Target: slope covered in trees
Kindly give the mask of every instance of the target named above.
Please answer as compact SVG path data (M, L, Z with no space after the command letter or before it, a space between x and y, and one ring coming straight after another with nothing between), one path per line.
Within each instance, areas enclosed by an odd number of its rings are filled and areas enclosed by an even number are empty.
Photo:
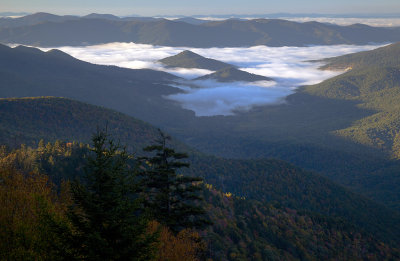
M221 69L213 73L196 78L195 80L206 80L210 79L215 80L219 82L230 82L239 81L246 82L265 81L269 81L273 80L271 78L255 74L250 73L240 70L237 69L233 67L227 67L222 69Z
M64 98L48 97L38 97L34 98L20 98L0 99L0 143L12 146L18 146L23 143L29 145L37 144L39 140L43 139L47 142L53 142L58 139L66 141L71 141L75 140L89 144L93 132L95 132L97 127L107 126L110 133L119 137L120 141L128 146L129 151L136 151L148 145L150 141L156 138L158 133L157 129L149 124L112 110Z
M398 239L395 237L392 242L389 238L379 239L382 234L378 235L373 234L368 229L364 230L340 217L324 215L308 210L302 210L296 207L289 207L283 197L275 200L260 199L260 201L235 196L228 192L223 193L217 190L211 185L205 184L202 195L206 201L204 206L213 223L211 227L200 233L207 244L207 256L220 260L239 260L243 259L266 260L282 260L323 259L330 258L347 259L370 258L374 259L391 258L397 259L399 255L398 249L394 248ZM69 165L71 170L77 175L81 175L85 160L81 153L82 147L51 144L47 146L44 152L42 148L34 149L24 147L11 153L1 152L1 174L8 173L3 171L17 166L22 173L32 172L32 177L40 177L36 173L45 172L53 178L55 174L67 177L68 172L65 166ZM45 240L57 236L45 222L45 228L49 230L46 238L34 238L34 243L48 243L47 250L53 250L54 244ZM15 187L7 182L0 185L3 191L13 194ZM32 168L32 155L37 154L43 155L36 160L36 168ZM50 156L54 157L52 170L45 167ZM26 233L36 233L37 223L31 223L32 232L26 231ZM36 245L35 251L44 251L46 245ZM329 199L321 199L323 204L329 204ZM174 248L162 253L168 253L179 250ZM57 213L63 217L65 208ZM50 186L47 193L54 195ZM31 189L29 184L21 190ZM69 202L61 201L63 207ZM44 221L39 216L38 223ZM167 240L177 240L168 236ZM23 175L18 174L20 179L24 179ZM55 252L46 252L50 256ZM28 181L39 184L36 180ZM7 256L7 251L1 252ZM15 212L1 212L10 214ZM30 198L30 193L25 195ZM22 202L21 208L25 208ZM181 237L186 234L177 235ZM187 240L192 236L188 235ZM220 170L220 166L215 169ZM282 204L277 203L281 200ZM294 182L298 182L295 178Z
M311 91L299 91L287 98L285 104L257 107L250 111L226 117L195 117L193 112L182 109L180 105L164 98L168 94L180 91L167 85L176 77L165 73L148 70L131 70L114 67L94 65L77 60L59 51L43 52L36 49L23 47L13 48L1 46L0 73L0 97L46 96L50 95L68 97L117 110L160 127L191 146L204 152L226 157L245 158L277 158L291 162L298 166L319 172L357 192L389 206L399 208L400 196L398 175L400 167L397 161L389 160L391 152L357 142L353 139L346 139L336 134L337 131L351 127L354 122L372 115L374 111L369 108L358 106L359 99L339 99L316 94ZM390 83L386 77L397 74L392 70L384 70L378 83ZM386 95L380 104L384 104L396 95ZM360 76L356 75L357 84L361 84ZM374 92L375 99L379 100L379 93ZM330 86L331 80L320 85ZM387 146L397 147L389 142ZM374 75L373 68L368 74Z
M386 153L390 153L392 157L396 158L400 155L398 134L400 130L399 122L400 118L400 109L398 101L400 97L400 44L397 43L371 51L329 59L328 58L326 67L343 68L353 68L344 74L343 74L318 85L306 87L303 91L314 95L325 97L332 99L351 100L356 101L359 107L370 110L371 114L366 117L361 117L345 128L336 130L336 135L348 138L362 144L380 149Z
M173 56L167 57L158 61L165 65L169 67L191 68L195 68L204 69L215 71L228 67L232 67L234 66L214 59L206 58L186 49L185 51Z
M194 116L193 112L181 109L178 104L162 97L172 94L177 94L179 90L168 85L178 78L168 73L146 69L140 70L125 69L113 66L103 66L87 63L76 59L58 50L43 52L37 49L21 46L14 48L0 45L0 98L13 97L52 96L69 98L114 109L145 120L147 122L160 124L161 122L171 120L165 115L173 115L180 118L186 118Z
M356 195L318 175L307 172L281 161L273 160L233 160L208 157L193 151L189 160L191 168L182 173L188 173L192 176L204 177L206 181L224 192L231 192L237 195L267 203L278 203L283 207L287 207L299 210L309 211L342 219L353 225L359 230L365 230L384 240L392 241L398 230L399 218L395 212ZM24 139L32 144L38 144L38 149L31 149L24 147L8 156L5 161L24 170L35 169L41 173L49 174L52 180L58 183L65 178L71 179L82 174L83 167L75 167L83 159L86 148L83 144L79 146L74 140L86 142L89 137L81 134L85 131L94 131L98 125L108 121L109 130L127 145L130 150L134 150L143 155L139 149L157 138L157 130L148 125L118 113L95 106L60 98L36 98L34 99L4 99L3 108L5 118L2 129L17 129L19 134L31 132L30 137L20 136L18 142L24 143ZM62 138L68 137L69 144L58 141L53 145L46 143L57 138L58 134ZM178 150L192 151L175 141L171 145L177 146ZM51 124L60 124L61 131ZM24 121L24 125L18 125L19 121ZM76 147L73 151L66 146ZM38 141L44 137L46 142ZM70 158L72 154L76 156Z

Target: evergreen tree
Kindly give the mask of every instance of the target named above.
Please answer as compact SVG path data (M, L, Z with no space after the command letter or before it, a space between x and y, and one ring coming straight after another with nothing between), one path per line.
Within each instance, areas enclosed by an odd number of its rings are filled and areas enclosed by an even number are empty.
M177 232L186 228L201 228L210 223L205 217L205 212L201 206L202 198L198 195L202 188L202 178L185 176L176 173L180 168L189 167L188 163L182 161L189 156L185 153L177 153L174 149L167 147L167 141L171 138L160 131L160 137L155 144L144 148L144 151L154 153L155 155L141 158L145 164L145 170L142 174L145 191L147 207L152 217L161 223L169 227L172 231Z
M71 187L74 204L70 212L70 218L76 233L73 236L73 242L79 259L90 260L152 260L154 253L155 234L146 234L147 222L142 213L142 202L138 195L138 187L135 183L135 177L127 162L130 156L109 138L107 132L99 131L93 138L93 150L94 156L89 158L85 179L85 183L74 182Z

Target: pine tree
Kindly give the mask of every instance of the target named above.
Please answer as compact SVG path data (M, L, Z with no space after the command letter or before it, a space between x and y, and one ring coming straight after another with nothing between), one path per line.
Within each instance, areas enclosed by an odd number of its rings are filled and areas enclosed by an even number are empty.
M177 173L182 167L189 167L188 163L181 161L189 157L186 153L177 153L174 149L167 147L167 141L171 138L160 131L160 137L155 144L144 148L144 151L154 153L155 155L142 158L146 169L142 174L145 191L147 207L152 217L164 225L168 226L172 231L177 232L186 228L202 228L210 223L205 217L205 212L201 206L202 199L199 195L202 188L202 178L184 176Z
M141 200L138 196L138 190L133 173L129 168L128 163L129 156L126 151L109 139L108 134L100 130L93 138L93 150L94 156L89 158L85 179L85 183L74 182L71 187L74 204L70 212L70 219L76 232L72 239L79 259L90 260L151 260L155 251L154 247L155 235L146 235L147 221L143 216Z

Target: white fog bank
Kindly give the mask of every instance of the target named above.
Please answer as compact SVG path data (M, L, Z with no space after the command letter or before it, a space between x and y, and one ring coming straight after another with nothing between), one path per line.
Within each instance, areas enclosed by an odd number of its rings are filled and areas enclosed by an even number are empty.
M185 91L182 93L165 97L180 102L183 108L193 110L197 116L232 115L238 110L248 110L255 106L273 104L283 102L284 98L294 92L297 87L310 84L315 84L339 74L339 72L318 70L319 63L305 62L311 60L316 60L362 51L371 50L381 46L375 45L367 45L363 46L347 45L298 47L275 47L259 46L244 48L194 48L158 46L130 43L112 43L100 45L81 47L61 47L57 48L81 60L97 64L112 65L135 69L149 68L168 72L188 80L211 73L211 71L199 69L186 69L182 68L172 69L163 67L157 60L177 54L184 50L190 50L203 56L232 64L245 71L273 78L274 81L267 83L246 83L242 82L220 83L213 81L196 81L197 88L182 81L173 86Z

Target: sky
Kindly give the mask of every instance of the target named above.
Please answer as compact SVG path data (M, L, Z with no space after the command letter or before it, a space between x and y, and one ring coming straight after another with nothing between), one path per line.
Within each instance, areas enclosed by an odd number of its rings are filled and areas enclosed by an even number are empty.
M56 47L59 49L79 59L93 63L118 66L135 69L147 68L166 71L184 78L172 86L185 91L178 94L169 96L164 98L175 100L180 103L182 107L194 111L197 116L232 115L239 110L248 110L255 106L280 103L284 101L284 97L294 92L298 86L318 83L342 72L321 71L317 68L322 64L306 62L308 60L314 60L378 48L374 45L359 46L351 45L318 46L304 47L277 47L257 46L246 48L191 48L158 46L130 43L111 43L101 45L78 47ZM223 61L232 64L245 71L269 77L274 81L269 81L250 83L242 82L220 83L211 80L201 81L189 81L197 77L210 73L211 71L195 69L174 69L166 68L157 61L163 58L174 55L187 49L206 57ZM42 48L45 52L50 49Z
M48 12L56 14L66 14L83 15L95 12L98 13L109 13L122 16L127 15L141 15L145 16L168 15L187 15L228 14L267 14L284 12L291 13L312 13L335 14L347 14L351 13L366 14L378 14L395 13L400 11L400 0L337 0L333 1L327 0L248 0L180 0L93 0L0 0L0 10L3 12Z

